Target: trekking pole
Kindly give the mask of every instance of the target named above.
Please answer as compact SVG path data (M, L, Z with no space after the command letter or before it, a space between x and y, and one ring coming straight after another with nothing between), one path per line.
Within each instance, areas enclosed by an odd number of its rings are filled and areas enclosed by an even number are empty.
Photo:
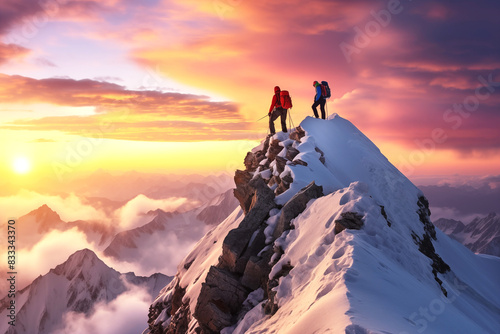
M292 125L294 129L295 127L295 126L292 119L291 115L291 111L289 114L289 119L290 123L289 127L291 131L292 127Z
M256 121L257 122L263 119L269 115L266 115Z
M328 119L329 115L328 106L327 102L325 102L326 106L327 116L326 114L326 119Z

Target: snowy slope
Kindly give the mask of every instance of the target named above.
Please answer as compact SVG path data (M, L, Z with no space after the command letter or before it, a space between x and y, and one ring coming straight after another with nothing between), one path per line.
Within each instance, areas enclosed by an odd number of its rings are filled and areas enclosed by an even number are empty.
M441 218L434 222L436 226L449 236L454 239L463 244L473 252L478 253L500 256L500 217L496 213L492 213L485 217L477 217L468 224L466 225L459 221Z
M57 266L48 273L35 279L31 285L16 293L16 303L17 315L15 327L9 326L6 321L0 322L0 333L17 334L51 333L63 325L64 314L70 311L87 315L92 313L94 305L100 302L108 303L127 291L130 286L140 286L145 288L150 295L155 296L163 286L169 282L171 278L161 274L156 274L149 277L140 277L130 273L122 274L107 266L91 250L85 249L72 254L64 263ZM0 316L5 320L7 315L6 304L11 300L7 297L0 301Z
M279 206L290 202L293 196L312 181L323 187L324 196L309 201L307 208L292 221L294 229L286 230L273 244L275 249L281 249L283 253L269 274L269 280L278 279L274 301L279 306L275 314L263 313L269 292L259 289L249 293L244 312L239 314L236 325L221 330L225 333L420 333L426 331L430 333L500 333L500 262L498 258L477 256L439 231L435 231L429 220L428 204L420 191L383 156L377 147L352 124L336 114L327 121L308 117L300 125L307 134L299 140L293 140L281 132L274 136L283 148L278 156L285 157L290 150L299 151L292 161L287 160L283 171L279 174L276 160L271 163L271 169L264 169L265 160L253 175L254 179L259 174L267 180L273 175L282 179L294 179L289 188L274 199ZM188 333L194 333L197 326L196 311L198 298L211 267L216 265L222 252L221 241L243 221L242 211L238 209L222 223L205 236L179 266L176 278L162 291L153 304L159 315L150 321L150 333L158 333L175 321L177 329L184 323L177 317L186 317ZM338 234L337 226L347 213L356 213L364 223L360 230L345 229ZM283 209L279 207L269 212L267 236L269 240ZM215 332L203 326L202 333ZM188 310L181 309L187 304ZM176 319L170 317L174 312Z

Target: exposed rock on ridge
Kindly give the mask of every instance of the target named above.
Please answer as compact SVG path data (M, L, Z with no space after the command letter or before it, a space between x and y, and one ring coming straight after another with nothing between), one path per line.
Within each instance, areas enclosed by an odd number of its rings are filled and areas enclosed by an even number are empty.
M268 299L269 308L275 311L278 307L274 303L272 289L277 283L279 274L270 283L269 276L273 264L277 262L282 253L281 249L272 247L275 240L293 227L292 220L305 210L310 200L323 196L323 188L312 182L296 194L282 206L275 203L275 197L288 189L293 180L292 175L284 173L286 164L308 165L299 159L295 159L299 152L292 143L299 143L305 132L299 127L292 130L289 137L269 137L261 144L261 148L248 153L244 159L245 171L237 170L234 179L235 183L234 196L239 202L245 216L237 228L232 229L222 241L222 251L217 264L211 266L201 288L193 315L189 310L189 301L184 295L185 289L178 284L172 288L172 293L168 299L151 307L149 317L149 333L185 333L193 316L197 321L196 333L206 334L218 333L224 328L235 324L245 313L243 303L251 292L260 289L264 292L264 299ZM272 214L280 216L275 226L270 226L267 221ZM163 323L157 320L171 317L167 326L163 327ZM324 158L321 152L320 161L324 164ZM285 275L288 271L282 270L280 275Z

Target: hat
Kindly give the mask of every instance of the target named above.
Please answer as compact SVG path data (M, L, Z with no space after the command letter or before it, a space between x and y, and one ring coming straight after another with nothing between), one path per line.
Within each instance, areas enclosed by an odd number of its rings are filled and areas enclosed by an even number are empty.
M275 86L274 89L275 93L279 91L280 91L280 87L279 86Z
M315 86L319 85L319 82L318 81L314 81L313 84L313 86Z

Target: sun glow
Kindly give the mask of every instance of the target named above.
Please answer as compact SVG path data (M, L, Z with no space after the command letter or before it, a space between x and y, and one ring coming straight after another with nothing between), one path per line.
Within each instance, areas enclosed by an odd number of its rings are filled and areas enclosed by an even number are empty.
M12 167L15 173L20 174L24 174L28 173L31 169L31 163L30 161L27 157L23 156L18 156L13 160Z

